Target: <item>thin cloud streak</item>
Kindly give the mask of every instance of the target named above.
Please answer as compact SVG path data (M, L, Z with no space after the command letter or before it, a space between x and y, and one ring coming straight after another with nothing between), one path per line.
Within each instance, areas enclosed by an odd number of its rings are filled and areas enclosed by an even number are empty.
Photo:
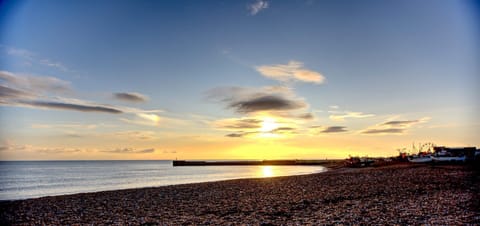
M4 49L5 53L11 56L14 56L22 59L26 61L25 63L28 65L36 64L40 65L54 68L61 71L66 72L70 71L70 69L62 63L45 58L42 57L35 53L28 50L10 47L0 45L0 48Z
M367 134L403 134L405 131L405 129L395 128L387 128L385 129L370 129L362 132L362 133Z
M328 112L333 113L328 117L332 120L337 121L345 121L345 119L352 118L358 118L356 119L362 118L366 118L376 116L373 114L366 114L362 112L354 112L348 111L344 112L330 111Z
M56 102L42 101L19 101L20 104L33 107L37 107L41 108L50 109L69 110L85 112L97 112L110 113L117 114L122 113L124 112L120 110L113 107L104 106L96 105L85 105L69 103Z
M302 99L296 97L290 89L286 87L267 87L259 88L237 87L218 87L207 92L209 99L220 101L225 103L227 108L231 109L240 114L249 114L259 112L268 112L273 113L284 112L282 113L300 110L305 110L309 105Z
M360 133L364 134L377 135L383 135L394 134L401 135L406 133L408 129L412 128L415 125L428 122L431 119L428 117L424 117L424 118L413 120L394 120L388 121L375 125L360 132Z
M295 100L291 100L281 96L269 95L264 95L266 96L261 96L246 100L239 101L231 103L228 107L235 109L236 112L241 113L248 113L262 111L278 111L295 110L305 108L307 105L303 101Z
M382 124L382 125L397 126L408 126L412 124L415 124L419 122L419 120L406 120L402 121L389 121Z
M122 131L114 134L114 135L119 136L126 137L131 139L142 140L152 140L157 138L155 132L151 131Z
M48 76L23 75L5 71L0 71L0 81L4 81L9 87L13 87L22 90L26 92L39 93L58 93L62 94L71 92L72 90L70 82L59 79L54 77Z
M125 148L116 148L118 149L110 150L104 150L100 152L104 152L111 153L122 154L143 154L154 153L155 151L155 149L154 148L142 149Z
M325 81L325 77L321 73L311 70L304 68L302 62L295 61L291 61L287 64L267 65L259 66L255 68L259 73L268 78L284 82L292 80L297 81L307 82L320 84Z
M251 118L241 118L239 119L233 118L231 119L224 119L213 122L213 126L217 128L226 129L240 130L251 129L257 129L261 128L261 126L262 120Z
M95 129L100 126L106 126L101 124L100 125L94 124L73 123L65 123L63 124L32 124L31 127L37 129L50 129L54 128L67 129L86 129L88 130Z
M8 99L13 98L11 99L22 98L27 98L32 96L32 95L26 92L19 90L0 85L0 100L3 99Z
M276 135L295 134L297 133L297 129L292 127L281 127L268 131L238 131L224 135L227 137L236 138L241 138L248 137L252 135L263 135L261 134Z
M322 133L335 133L348 132L348 131L345 126L329 126L331 127L327 127L320 132Z
M248 134L249 133L238 132L236 133L231 133L224 136L228 137L235 138L240 138Z
M95 103L73 98L66 98L54 94L64 94L73 91L70 86L70 82L64 81L54 77L42 76L20 75L6 71L0 71L0 79L3 83L0 86L0 105L9 106L15 106L35 108L50 110L67 110L83 112L92 112L118 114L122 113L133 114L144 122L158 124L161 117L154 113L162 112L159 110L144 110L135 108ZM132 93L122 93L121 98L132 100L145 100L148 98L142 94Z
M114 93L113 96L115 99L123 101L132 102L144 102L148 100L148 97L145 95L139 93L133 92L124 92L120 93Z
M250 15L255 15L259 13L259 12L268 8L270 3L264 0L258 0L248 5L247 7L248 11L249 9Z

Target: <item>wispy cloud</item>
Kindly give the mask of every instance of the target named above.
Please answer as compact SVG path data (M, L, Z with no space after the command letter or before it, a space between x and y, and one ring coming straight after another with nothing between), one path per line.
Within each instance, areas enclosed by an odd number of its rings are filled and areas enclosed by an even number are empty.
M12 142L9 142L8 140L4 140L0 142L0 152L5 151L16 151L28 149L26 145L19 145Z
M256 67L256 70L265 77L284 82L289 81L298 81L315 83L320 84L325 81L325 77L321 73L311 70L304 68L302 62L295 61L291 61L287 64L265 65Z
M24 60L24 64L27 65L37 64L42 66L51 67L64 72L70 71L69 68L62 63L43 57L31 51L23 49L10 47L6 46L0 45L0 49L2 49L7 55L17 57Z
M321 133L337 133L346 132L348 131L345 126L329 126L331 127L327 127L322 130Z
M252 130L248 131L238 131L225 135L226 137L237 138L242 138L246 137L259 136L266 135L269 137L280 137L280 135L284 135L288 134L292 135L297 133L297 129L292 127L279 127L272 130L268 131L265 132Z
M32 148L32 150L38 152L48 154L52 154L67 153L71 153L69 154L84 152L84 150L77 148L72 148L58 147L56 148Z
M69 70L65 65L59 62L57 62L47 59L42 59L38 62L41 64L46 66L55 68L59 70L64 71L64 72Z
M47 93L59 94L68 93L72 91L70 82L59 79L54 77L48 76L40 76L32 75L18 74L6 71L0 71L0 81L6 84L12 88L23 90L26 92L31 92L37 94L49 94Z
M15 56L27 59L33 59L35 54L33 52L23 49L8 47L1 45L0 48L2 48L8 55Z
M94 112L111 113L116 114L123 113L123 111L114 107L98 105L79 104L71 103L57 102L45 101L41 101L33 100L35 101L22 100L24 101L20 101L16 102L20 105L23 105L31 107L43 108L45 109L68 110L86 112Z
M269 6L269 2L265 0L256 0L256 1L246 6L249 11L250 15L255 15L259 13L259 12L268 8Z
M60 123L58 124L32 124L31 127L37 129L50 129L54 128L67 129L89 129L87 130L94 129L95 129L100 126L98 124L94 124L74 123Z
M415 124L420 122L421 120L403 120L398 121L388 121L382 124L382 125L391 126L408 127L411 125Z
M156 133L152 131L122 131L120 132L116 132L115 135L118 136L126 137L131 139L142 140L152 140L157 138Z
M113 96L115 99L123 101L132 102L144 102L148 100L148 97L145 95L139 93L133 92L123 92L119 93L114 93Z
M345 119L352 118L364 118L376 116L373 114L368 114L361 112L343 111L345 112L333 111L328 111L332 114L328 117L332 120L337 121L345 121Z
M19 90L7 87L0 84L0 101L3 99L11 99L24 98L28 98L33 96L32 94Z
M252 133L253 132L247 132L239 131L241 132L230 133L224 136L228 137L235 138L240 138ZM253 133L255 133L254 131Z
M185 126L189 124L190 123L186 120L180 119L164 116L159 115L158 112L151 112L147 111L143 112L139 111L141 112L134 112L133 111L134 115L128 118L124 117L120 118L121 121L131 124L139 125L144 126L150 126L155 127L159 126L166 127L174 127Z
M383 129L368 129L362 132L364 134L402 134L407 130L404 128L385 128Z
M258 89L259 88L233 87L221 87L219 88L213 89L208 92L209 98L216 100L219 100L227 104L227 108L233 109L236 112L242 114L247 114L259 112L280 112L300 110L305 110L309 105L303 100L295 96L290 89L283 87L266 87Z
M297 128L289 127L279 127L270 131L269 132L269 133L280 134L295 134L297 130Z
M178 152L174 150L164 150L163 153L166 154L175 154Z
M47 96L59 93L64 93L71 90L68 82L53 77L37 76L32 76L28 75L24 76L4 71L0 71L0 80L3 84L0 84L0 104L10 106L19 106L45 109L68 110L87 112L121 113L124 112L116 107L100 104L90 103L76 99L56 97L58 98L51 98Z
M61 147L41 147L30 145L24 144L22 145L11 142L1 142L4 144L0 144L0 151L23 152L35 152L45 154L51 154L68 153L72 154L76 153L89 151L90 150L79 149L81 148Z
M250 99L240 100L236 102L232 102L228 107L235 109L236 112L243 113L247 113L263 111L278 111L295 110L305 108L306 104L302 101L289 99L282 96L272 95L266 95L262 96L253 97Z
M339 133L348 132L347 127L343 126L328 126L316 125L314 126L310 126L310 129L312 129L314 134L325 133Z
M21 75L5 71L0 71L0 105L11 106L27 107L48 110L66 110L84 112L91 112L104 113L119 114L123 113L133 115L133 119L123 118L120 120L130 123L150 125L157 125L162 118L158 114L161 110L146 110L128 107L97 103L79 99L63 97L65 94L73 91L70 86L70 82L64 81L54 77L44 76ZM140 94L138 95L131 95L125 98L141 98L145 99L147 98Z
M64 136L70 138L82 138L87 137L87 135L72 131L68 131L64 133Z
M253 118L232 118L228 119L224 119L218 120L213 122L213 126L218 128L230 130L238 130L253 129L257 129L261 128L261 126L262 120Z
M45 147L26 144L22 145L4 141L0 143L0 152L22 152L29 153L52 154L67 154L67 155L71 154L86 153L99 152L115 154L147 154L156 152L155 148L137 148L127 147L111 149L104 148L102 149L95 149L72 147Z
M301 113L289 112L282 111L284 112L271 112L271 115L274 116L281 118L296 119L307 121L313 120L315 119L315 115L314 114L309 112L305 113Z
M431 119L428 117L424 117L424 118L413 120L390 120L370 127L360 132L363 134L378 135L398 134L397 135L405 134L409 128L413 127L415 125L428 122Z
M249 137L253 136L272 137L281 137L286 134L296 134L296 125L301 124L314 119L314 115L308 111L309 105L301 98L297 97L291 88L280 86L272 86L268 87L257 88L245 87L221 87L213 89L207 92L209 99L221 102L229 109L240 115L245 116L240 118L231 118L214 121L211 125L217 129L231 131L226 137Z
M143 149L125 148L116 148L118 149L108 150L104 150L100 152L104 152L111 153L122 154L143 154L154 153L155 151L155 149L153 148Z

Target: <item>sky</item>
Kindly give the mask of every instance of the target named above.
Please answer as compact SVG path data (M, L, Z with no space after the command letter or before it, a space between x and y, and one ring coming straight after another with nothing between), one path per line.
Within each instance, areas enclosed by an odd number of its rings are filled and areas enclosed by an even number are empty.
M479 91L480 5L477 1L453 0L396 1L386 0L304 0L290 1L268 0L210 1L94 1L8 0L0 2L0 160L192 159L304 159L345 158L350 155L387 156L397 155L399 149L431 143L442 146L480 146Z

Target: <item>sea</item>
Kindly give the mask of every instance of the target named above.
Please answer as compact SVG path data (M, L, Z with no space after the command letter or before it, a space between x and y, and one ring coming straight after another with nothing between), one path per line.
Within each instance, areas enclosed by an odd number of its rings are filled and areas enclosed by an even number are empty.
M326 171L326 167L318 166L192 166L172 167L172 161L161 160L153 161L0 161L0 200L15 200L69 194L136 188L172 185L243 178L260 178L317 173Z

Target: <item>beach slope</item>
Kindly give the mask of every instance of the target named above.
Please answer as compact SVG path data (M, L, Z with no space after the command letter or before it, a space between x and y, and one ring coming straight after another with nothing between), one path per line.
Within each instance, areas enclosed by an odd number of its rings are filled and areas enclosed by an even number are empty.
M58 225L75 224L145 224L149 225L162 224L174 225L183 224L251 224L256 225L344 223L389 224L437 224L441 225L480 224L479 191L480 185L478 171L466 166L395 165L386 167L351 169L343 168L324 173L308 175L257 179L243 179L215 182L113 191L68 195L16 201L0 202L0 225L13 225L50 224Z

